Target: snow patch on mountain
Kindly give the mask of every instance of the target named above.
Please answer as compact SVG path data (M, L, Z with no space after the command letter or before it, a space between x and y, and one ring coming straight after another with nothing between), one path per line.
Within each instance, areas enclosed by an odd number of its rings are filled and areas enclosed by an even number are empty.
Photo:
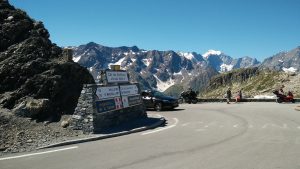
M173 73L173 75L182 75L182 71L180 71L176 73Z
M282 69L283 71L288 73L289 72L293 73L297 71L297 69L293 67L287 68L283 67Z
M77 62L81 59L81 55L80 55L76 57L74 57L71 59L75 62Z
M164 82L159 79L156 75L152 75L156 78L157 86L157 90L162 92L169 88L171 86L175 84L175 83L174 79L168 79L168 81Z
M195 59L194 55L192 53L188 52L178 52L177 54L180 56L182 56L190 60L191 60Z
M223 63L220 67L220 72L224 72L231 71L232 70L234 65L228 65Z
M125 59L125 57L122 58L118 60L118 61L113 63L109 63L107 64L107 68L108 68L112 65L122 65L122 63Z
M211 55L220 55L223 53L221 51L213 50L209 50L201 56L205 57L203 58L206 58L210 56Z
M150 59L143 59L142 62L148 67L150 65L151 61Z

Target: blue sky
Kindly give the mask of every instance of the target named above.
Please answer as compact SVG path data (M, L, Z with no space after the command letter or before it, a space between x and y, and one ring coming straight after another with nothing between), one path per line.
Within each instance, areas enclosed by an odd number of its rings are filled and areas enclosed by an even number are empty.
M140 48L148 50L156 49L161 50L168 50L192 52L193 51L202 54L211 49L219 50L235 58L245 56L255 57L261 61L265 58L273 55L281 51L288 51L300 45L300 0L10 0L11 4L26 11L31 17L37 20L43 21L50 34L52 41L60 46L72 46L84 44L92 41L104 45L113 47L122 46L131 46L136 45Z

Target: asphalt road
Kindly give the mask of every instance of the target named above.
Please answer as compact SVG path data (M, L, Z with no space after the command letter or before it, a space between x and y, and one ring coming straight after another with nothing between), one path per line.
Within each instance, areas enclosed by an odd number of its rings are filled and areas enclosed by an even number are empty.
M166 118L169 122L166 126L134 134L102 140L35 152L36 154L14 154L13 157L0 157L0 169L105 169L216 169L300 169L300 112L294 110L295 104L259 103L248 103L232 104L228 105L224 103L202 103L193 105L182 105L175 111L163 111L158 113ZM156 113L156 112L149 111L149 113Z

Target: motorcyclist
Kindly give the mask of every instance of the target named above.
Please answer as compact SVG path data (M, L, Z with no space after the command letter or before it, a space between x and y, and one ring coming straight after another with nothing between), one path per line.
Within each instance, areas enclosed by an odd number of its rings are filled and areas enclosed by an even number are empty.
M196 92L191 89L193 88L189 88L188 91L188 96L190 100L197 98L196 97Z
M278 91L281 96L284 97L286 96L283 90L283 88L286 86L282 85L281 86Z

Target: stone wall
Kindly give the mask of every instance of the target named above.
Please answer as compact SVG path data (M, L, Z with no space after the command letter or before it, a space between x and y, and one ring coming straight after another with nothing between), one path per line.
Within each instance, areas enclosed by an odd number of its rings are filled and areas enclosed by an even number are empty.
M87 134L90 133L100 132L105 129L109 127L116 126L123 123L140 118L144 118L147 117L145 106L142 104L126 108L106 112L98 113L95 102L97 97L96 94L97 87L101 85L91 84L86 84L83 88L80 96L78 102L77 106L70 122L71 129L79 130L83 130L83 132Z

